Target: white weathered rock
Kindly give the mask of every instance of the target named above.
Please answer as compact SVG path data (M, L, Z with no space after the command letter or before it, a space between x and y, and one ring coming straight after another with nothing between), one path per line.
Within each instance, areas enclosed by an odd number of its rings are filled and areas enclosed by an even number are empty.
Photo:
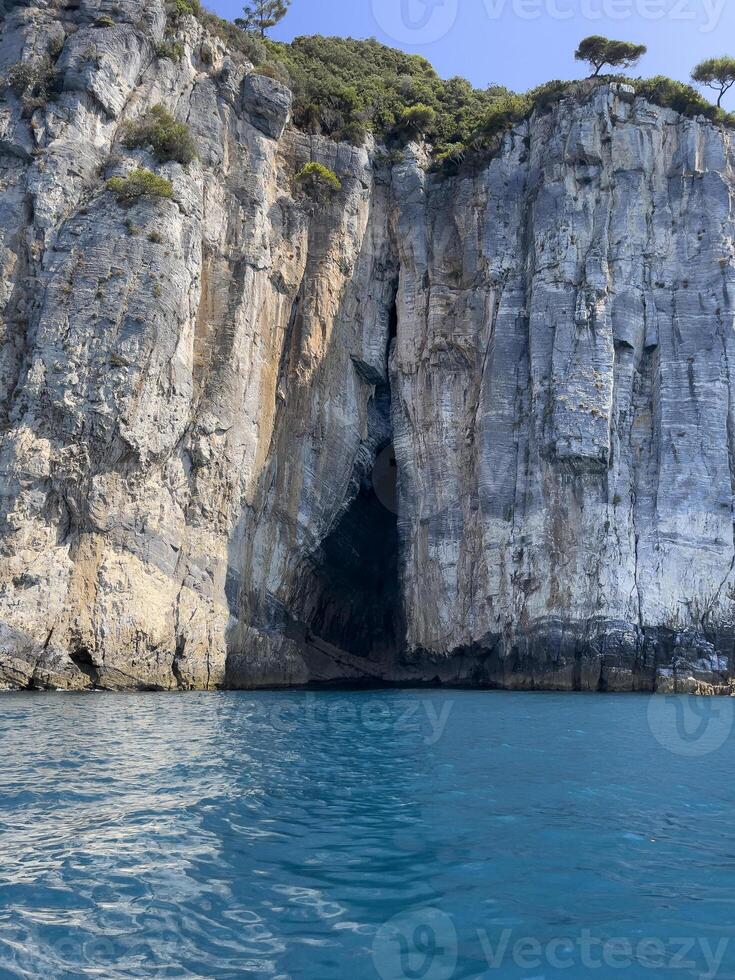
M733 479L733 254L733 149L730 133L637 101L631 112L618 102L619 90L602 88L584 105L565 104L507 137L502 154L477 176L437 183L410 162L395 171L401 280L398 342L392 363L397 449L402 496L401 518L408 648L441 657L450 649L468 654L476 682L602 688L653 686L658 665L700 660L700 652L732 654L734 616Z
M289 120L292 102L291 92L286 86L275 80L257 73L251 73L245 79L243 85L243 107L255 126L273 139L280 139Z

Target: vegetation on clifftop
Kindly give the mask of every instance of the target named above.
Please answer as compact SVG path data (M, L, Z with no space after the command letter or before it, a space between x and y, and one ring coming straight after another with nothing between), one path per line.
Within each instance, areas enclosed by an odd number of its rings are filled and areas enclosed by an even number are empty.
M361 41L316 36L296 38L289 46L266 40L267 64L275 67L275 75L290 84L294 94L294 123L304 130L358 143L370 132L390 145L400 144L421 134L432 144L437 164L447 164L477 153L483 154L499 134L539 109L546 110L563 98L584 96L596 85L617 81L633 85L639 95L660 106L673 109L689 117L702 116L712 121L733 126L735 118L712 104L692 86L661 76L648 79L632 78L622 75L599 75L593 80L553 81L521 95L497 85L477 90L462 78L441 79L426 59L387 47L374 40Z
M696 82L712 89L718 93L717 107L721 107L723 98L735 84L735 58L724 56L705 60L696 66L692 74L692 79Z
M603 67L627 69L635 65L647 52L647 47L643 45L636 45L623 41L611 40L598 34L583 39L575 53L575 60L588 63L593 69L593 77L600 76Z
M373 39L364 41L316 36L297 38L289 45L266 41L270 62L278 62L288 75L294 95L294 123L304 130L358 143L371 131L379 141L404 142L421 132L439 149L455 143L469 143L496 99L508 92L497 85L478 91L462 78L442 80L425 58L386 47Z
M596 76L589 80L553 81L521 95L496 84L479 90L462 78L441 79L425 58L385 46L374 39L364 40L317 36L299 37L289 44L276 42L251 30L244 30L203 10L197 16L234 51L251 60L259 72L285 82L294 94L293 123L303 131L360 144L370 132L392 150L419 136L431 144L436 166L452 167L469 158L486 156L501 134L536 111L546 111L564 98L587 98L596 85L623 82L633 85L639 95L655 104L690 117L702 116L716 123L734 126L735 116L712 104L690 85L661 76L646 79L600 74L603 66L630 67L645 51L645 47L595 36L582 41L575 55L591 64ZM178 5L195 5L198 0L173 0Z

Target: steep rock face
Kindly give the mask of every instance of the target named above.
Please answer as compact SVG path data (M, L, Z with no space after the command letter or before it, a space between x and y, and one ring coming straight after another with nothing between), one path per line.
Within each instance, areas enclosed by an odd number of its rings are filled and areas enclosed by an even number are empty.
M288 126L289 91L229 52L191 16L172 25L160 0L83 0L71 7L6 3L0 43L0 72L54 50L57 99L34 110L6 86L0 100L0 682L5 687L209 688L341 681L454 683L596 689L727 689L731 675L735 549L733 545L733 156L730 133L649 105L624 88L605 86L516 128L482 172L449 178L429 174L418 146L392 167L383 153L304 135ZM191 127L201 158L186 169L123 146L123 125L159 103ZM105 182L138 166L155 169L173 183L173 199L120 204ZM293 179L308 160L320 161L340 175L342 190L313 203ZM184 52L179 64L161 55L172 29Z
M105 5L86 0L72 12L13 5L3 23L2 69L45 53L49 37L67 37L57 63L63 89L55 101L27 116L10 87L4 91L0 176L2 196L2 371L0 678L9 686L214 687L224 684L230 632L238 633L240 604L270 588L276 596L301 548L320 539L345 503L356 462L368 452L368 408L377 378L384 376L387 314L382 312L381 269L389 264L385 196L366 151L291 132L279 142L288 113L288 93L275 81L246 79L253 66L237 63L189 16L177 28L186 52L180 64L155 56L167 23L163 4L127 1L115 9L116 26L104 26ZM173 201L146 198L122 207L104 183L138 166L157 167L149 152L122 146L122 124L161 103L190 126L202 158L187 170L174 163L157 168L174 183ZM338 171L344 187L340 197L317 208L294 192L293 175L314 156ZM289 650L286 642L276 666L275 680L288 676ZM285 498L272 501L273 480ZM255 657L258 635L247 639Z
M436 184L412 161L395 171L401 274L398 341L392 364L401 501L407 649L423 651L445 677L447 649L464 655L464 676L479 683L617 689L665 687L683 677L726 682L733 639L733 303L733 154L730 134L637 100L627 86L601 87L582 107L566 103L507 136L501 156L476 178Z

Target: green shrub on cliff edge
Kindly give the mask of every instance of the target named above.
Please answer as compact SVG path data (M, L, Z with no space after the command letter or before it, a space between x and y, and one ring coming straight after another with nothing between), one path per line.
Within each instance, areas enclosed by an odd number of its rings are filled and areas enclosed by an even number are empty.
M630 84L636 88L637 94L651 102L665 108L671 108L684 115L691 117L700 115L713 121L726 123L730 123L730 117L725 112L709 102L692 86L673 80L665 76L656 76L650 79L629 80Z
M144 148L151 146L158 162L176 161L187 167L196 157L197 153L196 144L187 126L183 123L177 122L163 106L157 105L150 109L142 119L126 125L123 138L124 144L129 148Z
M205 12L199 0L170 0L167 4L167 10L170 16L178 20L180 17L189 15L201 18Z
M280 63L267 62L256 67L255 74L263 75L279 82L287 86L289 85L290 79L286 70Z
M527 96L508 94L500 97L491 105L478 130L478 135L483 135L487 137L492 137L504 131L523 119L528 115L533 106L532 100Z
M337 175L323 164L315 162L309 162L296 175L296 182L313 198L319 197L324 192L330 193L339 191L342 185Z
M147 196L165 199L171 199L173 195L173 186L170 181L144 168L134 170L127 178L114 177L107 182L107 188L118 196L119 201L132 201Z

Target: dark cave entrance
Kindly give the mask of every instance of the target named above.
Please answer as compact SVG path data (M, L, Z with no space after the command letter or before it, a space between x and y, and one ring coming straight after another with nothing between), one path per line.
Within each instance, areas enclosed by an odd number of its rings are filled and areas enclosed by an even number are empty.
M349 653L375 661L393 660L402 644L403 633L399 557L397 465L393 445L390 383L384 381L376 385L369 407L368 442L372 448L372 463L359 478L359 489L354 499L318 550L310 559L311 582L306 591L308 598L302 611L302 622L307 628L307 638L316 638ZM397 333L398 318L395 300L391 308L386 356L386 364Z
M312 559L313 573L320 587L313 593L313 605L307 619L307 627L312 635L350 653L375 660L381 660L394 654L400 643L400 604L397 515L384 506L373 482L371 473L362 480L358 495ZM379 459L393 456L390 444L379 455Z

